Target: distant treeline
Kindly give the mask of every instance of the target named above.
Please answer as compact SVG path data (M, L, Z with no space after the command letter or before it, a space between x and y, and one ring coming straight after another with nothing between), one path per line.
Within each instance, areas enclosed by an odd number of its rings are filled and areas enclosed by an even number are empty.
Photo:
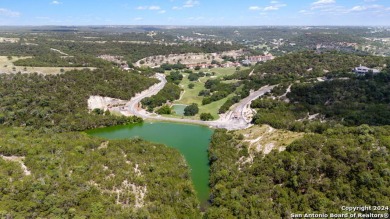
M65 66L75 66L68 63L71 62L79 64L84 64L86 63L93 64L98 61L92 59L98 56L106 54L124 56L124 60L133 63L143 58L156 55L182 54L185 53L209 53L227 51L241 48L240 46L228 44L203 43L193 44L167 45L155 43L143 44L108 41L104 43L66 40L50 40L50 36L33 42L38 45L12 44L0 44L0 55L9 56L33 56L33 58L22 61L16 62L17 65L26 66L59 66L60 63ZM60 62L61 54L54 54L49 48L53 48L75 57L71 58L66 58ZM83 57L88 57L87 62L81 62ZM48 57L50 53L53 57Z
M294 53L279 57L271 61L256 66L254 72L254 78L262 77L264 73L283 76L283 77L290 78L304 76L322 76L329 72L337 71L342 72L349 72L354 68L360 65L364 65L371 68L382 68L386 63L390 63L390 59L385 57L377 56L361 56L337 52L327 52L318 54L313 51L306 51L304 52Z
M98 67L102 68L105 67L110 66L110 62L95 57L90 55L80 55L65 57L61 57L58 53L50 52L50 53L39 55L32 58L20 59L14 62L14 65L18 66L39 67Z

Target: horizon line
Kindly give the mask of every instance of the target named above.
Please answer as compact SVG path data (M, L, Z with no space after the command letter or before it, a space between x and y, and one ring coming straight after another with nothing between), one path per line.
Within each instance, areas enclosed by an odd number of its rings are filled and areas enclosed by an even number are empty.
M193 24L183 25L161 24L124 24L101 24L81 25L77 25L69 24L67 25L0 25L0 27L146 27L144 26L153 27L390 27L390 25L352 25L354 24L348 25L308 25L281 25L283 24L277 25L197 25Z

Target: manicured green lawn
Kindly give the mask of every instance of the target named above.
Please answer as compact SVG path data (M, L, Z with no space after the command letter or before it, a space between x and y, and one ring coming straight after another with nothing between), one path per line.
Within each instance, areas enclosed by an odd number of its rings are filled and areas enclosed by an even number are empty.
M209 69L210 72L215 72L217 77L218 78L222 78L222 77L234 74L234 73L236 70L235 66L230 68L217 68Z
M188 118L199 119L199 115L202 113L210 113L215 119L219 119L218 111L221 106L225 103L228 98L235 96L232 94L225 98L215 102L209 104L204 106L202 105L202 101L203 97L199 96L198 95L200 91L205 89L204 84L207 80L212 79L221 78L225 76L233 74L236 70L236 68L215 68L213 69L201 69L200 71L206 73L210 73L215 72L215 76L203 77L199 78L199 81L188 81L188 73L181 73L185 76L182 81L179 85L185 92L181 99L173 102L176 104L184 104L189 105L193 103L197 103L199 107L199 112L196 116L192 117L185 117ZM192 82L195 86L191 90L188 86ZM177 117L181 118L182 116L172 115L168 117ZM227 83L232 83L236 81L234 80L230 81L227 81ZM170 70L165 73L169 75ZM195 72L199 72L194 70L193 70Z

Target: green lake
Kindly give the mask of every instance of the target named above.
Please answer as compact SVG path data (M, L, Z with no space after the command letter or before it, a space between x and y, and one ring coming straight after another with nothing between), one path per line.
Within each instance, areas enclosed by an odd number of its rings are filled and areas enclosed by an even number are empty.
M118 126L98 129L87 131L88 134L109 139L126 139L138 137L148 141L164 144L170 147L176 148L185 158L191 169L191 175L193 183L199 199L203 204L207 201L209 194L209 175L208 152L207 152L213 130L203 126L174 123L156 122L145 122L141 124L122 126Z

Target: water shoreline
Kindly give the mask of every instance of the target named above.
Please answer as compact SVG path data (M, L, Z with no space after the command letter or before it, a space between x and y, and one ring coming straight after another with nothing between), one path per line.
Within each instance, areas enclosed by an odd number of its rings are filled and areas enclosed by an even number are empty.
M192 183L197 194L198 199L202 208L206 208L208 204L210 187L209 182L210 172L209 168L208 151L209 146L214 129L212 129L203 125L164 121L144 120L144 122L127 125L114 126L110 127L94 129L85 132L89 135L109 139L121 139L138 138L155 143L162 144L179 151L182 156L184 157L190 171Z

